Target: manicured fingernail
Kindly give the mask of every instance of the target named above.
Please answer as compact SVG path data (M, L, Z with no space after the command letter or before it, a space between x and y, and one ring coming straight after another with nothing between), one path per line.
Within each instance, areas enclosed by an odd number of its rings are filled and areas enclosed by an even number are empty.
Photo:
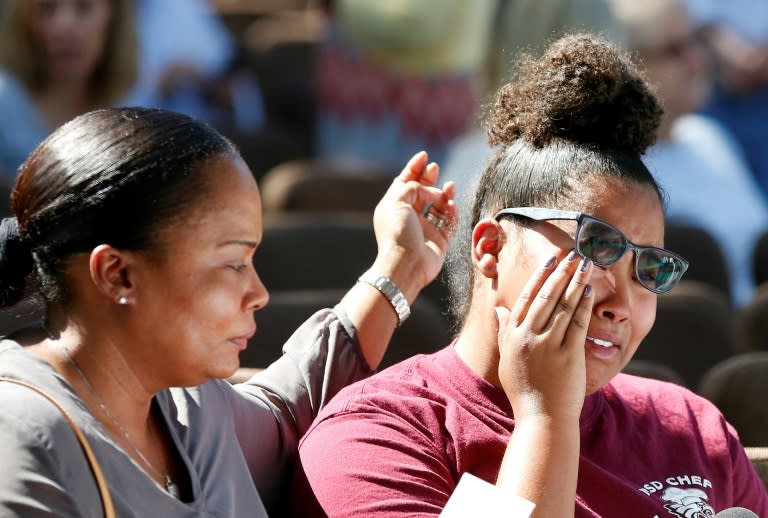
M589 297L592 293L592 286L587 284L584 290L583 295L584 298Z
M580 265L580 271L583 272L587 271L591 262L588 258L583 258Z
M567 256L566 255L566 260L569 261L573 261L577 256L577 254L575 250L571 250Z
M557 259L556 256L552 256L545 262L544 267L547 268L552 268L555 264Z

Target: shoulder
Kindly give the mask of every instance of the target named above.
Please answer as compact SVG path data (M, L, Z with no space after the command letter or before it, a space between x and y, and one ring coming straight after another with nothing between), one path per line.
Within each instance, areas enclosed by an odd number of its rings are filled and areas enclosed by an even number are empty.
M673 135L676 140L702 152L711 155L716 153L720 154L731 155L733 159L741 162L745 161L742 150L736 139L727 128L714 118L703 114L687 114L679 118L675 123L673 129Z
M0 68L0 107L4 110L12 110L15 114L21 109L29 105L30 99L26 90L13 74L6 70Z
M466 408L472 406L455 386L462 383L455 371L448 372L455 352L449 347L432 354L415 356L392 366L366 379L357 382L340 391L319 414L310 431L318 427L338 429L342 435L364 437L371 433L382 433L407 437L411 440L430 445L441 441L447 422L466 418Z
M166 391L158 393L157 397L161 405L171 407L176 420L192 426L202 426L203 422L220 423L222 419L226 419L231 413L231 398L235 395L232 387L226 380L212 379L200 385L189 387L173 387Z
M439 401L444 399L440 392L431 388L434 373L433 368L430 364L430 358L434 355L417 355L389 367L367 378L343 388L320 415L337 412L352 412L375 407L392 406L392 402L406 400L416 404L420 402L427 404L432 401Z
M686 387L670 382L624 373L620 373L612 379L606 387L606 395L610 398L612 393L626 401L662 401L666 398L670 398L677 402L681 400L690 401L707 406L712 404Z
M0 480L0 515L6 516L5 511L12 509L11 516L43 515L48 516L78 516L90 509L97 509L100 501L98 491L89 476L89 463L73 429L60 409L42 395L27 387L8 382L0 382L0 455L3 467L3 476ZM103 466L105 462L100 435L94 431L85 418L85 411L79 409L65 389L56 390L51 385L59 382L41 383L36 373L18 372L38 386L42 385L47 393L53 396L64 408L88 439Z
M621 373L614 378L604 389L607 403L615 409L619 408L640 420L649 420L657 422L666 428L697 430L701 433L721 436L732 432L720 411L712 402L684 387L673 383Z
M5 69L0 68L0 99L6 99L17 94L23 90L20 84L16 79L15 76Z
M32 472L44 478L60 478L62 472L66 471L71 457L82 454L77 438L63 412L49 399L29 387L6 381L1 381L0 389L0 456L3 460L6 475L13 473L16 480L24 480ZM55 386L59 384L58 380L43 381L40 376L47 374L42 371L34 372L34 365L30 368L3 369L2 375L22 380L42 389L57 402L78 425L82 429L88 428L80 418L81 414L64 388ZM3 353L1 361L8 360L7 355Z
M4 339L0 341L0 376L31 385L33 388L9 381L0 381L0 421L0 431L8 440L17 435L19 441L33 445L38 443L46 447L53 448L56 442L63 440L77 443L63 412L56 405L60 406L77 422L87 412L69 388L63 378L46 362L30 353L13 340ZM0 441L0 449L8 446L8 442Z

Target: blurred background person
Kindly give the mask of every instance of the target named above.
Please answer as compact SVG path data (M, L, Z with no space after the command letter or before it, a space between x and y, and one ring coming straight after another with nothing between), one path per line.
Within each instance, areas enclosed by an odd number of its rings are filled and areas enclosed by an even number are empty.
M492 41L488 51L485 85L485 93L481 101L482 106L492 100L492 94L513 79L510 72L515 69L515 64L523 52L538 56L550 42L570 32L600 33L606 38L620 45L625 42L624 29L615 18L608 0L505 0L499 6L494 26ZM473 124L469 131L451 146L441 169L443 177L456 183L458 200L473 197L474 186L492 153L487 137L487 132L477 124Z
M617 18L625 25L629 45L645 63L647 78L656 88L664 110L656 144L647 151L644 160L667 194L667 218L671 221L681 221L699 226L710 232L719 244L727 263L733 301L740 306L749 301L754 291L752 255L757 239L768 227L768 205L761 193L741 148L728 130L711 117L694 113L706 104L713 89L708 57L682 0L612 0Z
M209 0L134 0L138 34L139 56L138 76L126 103L130 105L163 108L183 113L206 121L225 131L257 132L264 121L264 107L258 84L254 76L245 69L238 44Z
M55 128L77 115L94 109L119 103L134 83L137 71L136 36L131 0L4 0L0 5L0 140L0 187L6 193L12 184L17 168L34 148Z
M493 44L490 48L489 78L485 96L489 98L500 88L513 79L511 73L521 52L525 52L534 55L540 55L551 42L563 35L572 32L582 32L597 33L618 44L623 44L625 40L623 29L614 16L609 4L609 0L507 0L502 3L495 25Z
M450 144L473 124L482 89L480 85L498 0L417 0L390 2L375 0L336 0L330 3L327 33L319 48L315 74L317 98L315 153L319 158L373 161L394 173L404 159L420 149L427 149L434 160L441 164Z
M713 96L702 110L728 128L739 142L760 185L764 195L768 195L768 148L764 144L763 137L768 119L768 3L764 0L685 0L694 23L699 31L714 61L715 87Z

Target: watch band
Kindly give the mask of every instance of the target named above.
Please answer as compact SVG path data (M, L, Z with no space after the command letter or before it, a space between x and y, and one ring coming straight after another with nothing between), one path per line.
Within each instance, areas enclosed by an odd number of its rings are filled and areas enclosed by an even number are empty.
M381 292L389 302L397 314L398 320L398 326L402 324L410 315L410 306L407 300L397 285L392 282L389 278L369 270L359 277L358 282L369 284Z

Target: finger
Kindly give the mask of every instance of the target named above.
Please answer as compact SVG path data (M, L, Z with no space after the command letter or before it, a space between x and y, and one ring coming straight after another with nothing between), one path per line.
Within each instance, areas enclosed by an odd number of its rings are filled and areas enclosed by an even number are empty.
M540 332L545 330L549 324L554 313L559 304L563 303L562 298L574 274L578 261L579 255L572 249L564 260L560 261L560 263L542 285L532 302L526 319L534 332Z
M404 182L413 181L420 181L421 177L425 174L425 170L428 158L426 151L418 151L408 162L396 179Z
M423 170L423 174L420 180L421 184L432 186L436 185L439 175L439 167L437 163L431 161Z
M499 346L501 347L504 342L504 336L511 321L510 319L511 313L509 309L502 306L498 306L494 308L496 315L496 319L498 327L497 332Z
M574 325L573 319L584 297L584 293L591 277L592 269L592 262L585 258L578 262L580 263L572 277L565 292L556 306L549 323L547 332L553 339L553 343L562 344L572 325ZM589 319L586 322L588 326ZM584 332L586 335L586 328Z
M546 280L554 269L557 262L557 256L552 256L539 267L536 270L524 286L513 307L510 313L510 319L517 327L521 324L527 315L530 305Z
M586 338L592 314L592 310L595 298L591 285L587 284L582 291L581 296L577 304L576 309L571 319L561 343L563 348L583 348Z
M442 189L445 195L449 199L455 199L456 191L456 186L455 182L451 181L446 181L443 185Z
M445 223L442 228L444 230L447 237L452 236L456 231L458 227L459 215L457 206L454 200L450 199L447 204L445 211Z
M416 190L419 201L413 204L415 210L423 203L419 211L423 222L428 223L438 230L445 236L451 235L455 230L458 219L458 213L455 201L447 195L444 190L432 187L419 186Z

